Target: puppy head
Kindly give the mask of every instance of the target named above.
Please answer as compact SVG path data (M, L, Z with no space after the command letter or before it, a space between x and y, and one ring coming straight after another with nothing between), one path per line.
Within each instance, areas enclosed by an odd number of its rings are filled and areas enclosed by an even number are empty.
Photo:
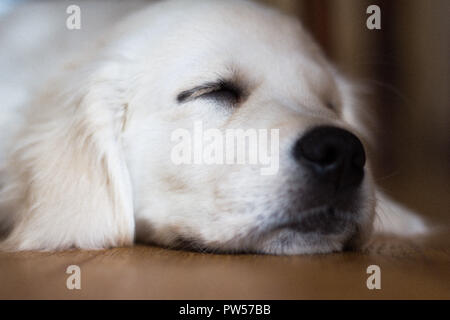
M167 4L133 16L125 26L134 30L133 36L118 42L111 48L114 54L125 56L131 62L126 73L131 74L127 127L123 134L126 147L125 152L134 190L137 235L140 240L171 246L184 245L215 251L246 251L283 254L330 252L360 242L362 237L369 234L373 215L372 187L361 140L365 132L357 119L358 107L350 86L326 60L317 46L296 21L277 13L246 2L211 3L193 2L191 6L183 6L183 12L173 9L170 15L160 13ZM226 161L232 147L226 144L226 135L240 130L246 137L247 162ZM258 149L259 143L266 143L271 163L251 162L249 153ZM208 161L208 156L222 151L223 161Z
M361 139L366 135L358 116L361 108L354 97L351 86L326 60L318 47L295 20L245 1L183 1L158 3L126 20L95 55L94 61L67 78L64 89L49 87L53 94L34 103L39 109L32 109L30 119L7 168L6 190L0 191L0 209L14 209L13 229L3 248L22 249L59 249L71 247L96 248L131 243L135 230L138 240L171 246L189 243L194 249L289 254L336 251L361 242L370 232L374 212L372 183ZM237 144L230 146L225 140L229 132ZM246 156L241 162L236 150L240 148Z

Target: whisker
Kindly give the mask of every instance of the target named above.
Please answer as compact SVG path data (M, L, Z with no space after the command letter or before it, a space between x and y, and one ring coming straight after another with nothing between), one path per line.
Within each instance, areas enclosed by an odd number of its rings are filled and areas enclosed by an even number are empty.
M397 88L393 85L392 84L384 83L378 80L372 79L364 79L364 78L360 80L367 83L373 84L382 88L386 89L390 92L394 94L403 102L406 104L409 104L409 99Z

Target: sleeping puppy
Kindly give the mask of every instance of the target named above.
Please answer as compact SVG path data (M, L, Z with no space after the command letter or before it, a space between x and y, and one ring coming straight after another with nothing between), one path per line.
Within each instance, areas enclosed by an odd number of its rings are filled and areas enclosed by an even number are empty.
M132 245L134 241L217 252L250 252L276 254L324 253L362 247L374 230L408 236L426 231L423 221L376 190L364 145L371 139L367 123L370 117L354 86L327 61L319 48L295 19L247 1L207 1L182 0L160 2L148 5L140 2L98 2L81 2L81 30L68 30L65 23L67 2L27 4L1 21L9 32L0 34L2 53L0 65L7 79L0 82L2 104L1 125L0 214L3 236L0 249L10 251L31 250L96 249ZM194 137L199 126L219 134L239 130L243 132L272 132L268 156L277 161L275 170L265 174L262 162L181 163L174 160L174 149L180 142L179 130ZM124 12L141 9L115 23ZM250 155L255 146L250 143L245 146Z

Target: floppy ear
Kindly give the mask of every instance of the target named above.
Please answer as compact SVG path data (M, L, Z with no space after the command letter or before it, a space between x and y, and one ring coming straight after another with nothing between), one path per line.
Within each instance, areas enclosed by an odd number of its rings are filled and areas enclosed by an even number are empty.
M0 191L0 214L13 225L7 237L0 245L1 250L55 250L75 247L89 249L94 249L115 246L130 245L134 238L134 223L131 184L121 145L121 131L125 122L127 106L122 96L123 92L116 82L105 77L108 72L104 71L95 76L80 76L69 84L52 88L32 105L26 121L26 127L13 143L14 149L9 158L4 172L5 176L4 189Z

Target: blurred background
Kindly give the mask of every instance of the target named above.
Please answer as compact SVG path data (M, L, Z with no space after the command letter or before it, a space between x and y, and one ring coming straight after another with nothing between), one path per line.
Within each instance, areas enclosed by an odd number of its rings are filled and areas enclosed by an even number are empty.
M298 16L319 42L327 55L338 67L356 80L370 86L372 93L367 97L378 118L378 144L370 150L375 159L376 180L387 193L419 212L439 221L450 222L450 21L450 1L444 0L259 0L265 3L279 8L290 14ZM369 30L366 26L367 15L366 10L369 5L378 5L381 10L381 30Z

